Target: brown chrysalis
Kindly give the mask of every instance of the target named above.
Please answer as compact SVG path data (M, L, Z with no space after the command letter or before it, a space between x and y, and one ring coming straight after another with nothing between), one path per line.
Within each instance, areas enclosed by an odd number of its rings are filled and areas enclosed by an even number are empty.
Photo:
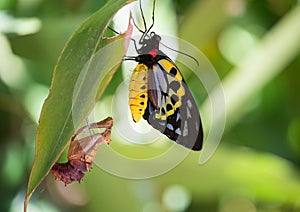
M51 173L55 176L55 180L61 181L65 183L65 185L72 183L74 181L80 182L83 177L84 177L84 173L90 171L92 163L96 155L97 150L100 144L110 144L110 138L111 130L113 123L113 119L109 117L99 122L90 124L83 127L76 131L73 135L71 139L71 143L68 152L68 162L64 163L55 163L51 169ZM78 138L85 133L89 133L90 130L97 129L104 129L104 132L100 133L96 133L82 138Z

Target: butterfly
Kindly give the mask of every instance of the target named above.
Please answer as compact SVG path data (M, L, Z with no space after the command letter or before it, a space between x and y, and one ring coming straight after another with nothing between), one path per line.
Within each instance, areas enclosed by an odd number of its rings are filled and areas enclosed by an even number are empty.
M147 29L146 25L144 20L145 30L138 29L143 33L139 41L140 47L138 49L136 43L133 39L138 56L125 56L123 60L133 60L138 63L133 71L129 85L129 105L132 117L134 122L139 122L141 118L145 119L152 127L158 130L174 141L192 150L201 150L203 141L203 132L202 125L197 105L183 77L175 63L165 54L159 49L161 38L158 34L150 31L154 24L154 16L155 0L154 0L153 5L152 18L153 22L151 26ZM140 7L143 21L144 17L140 1Z

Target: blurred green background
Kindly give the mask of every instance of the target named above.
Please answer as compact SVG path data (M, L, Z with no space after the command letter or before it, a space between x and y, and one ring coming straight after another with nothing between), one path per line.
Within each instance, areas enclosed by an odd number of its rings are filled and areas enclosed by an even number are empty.
M48 176L35 192L29 203L29 211L218 211L226 212L237 211L300 211L300 177L299 173L300 157L300 71L300 23L299 0L175 0L169 2L169 10L175 11L179 37L190 42L204 52L216 69L223 82L227 106L227 123L224 135L216 152L210 160L203 165L197 164L199 153L192 153L176 168L161 176L146 180L129 180L116 177L96 168L87 174L83 182L66 187L60 182L55 182L53 176ZM0 211L21 211L29 175L34 156L34 146L36 129L40 110L44 99L48 93L54 67L60 52L71 33L79 26L82 21L103 5L106 1L96 0L0 0L0 113L1 119L0 136L1 140L0 183L1 188ZM121 74L117 74L105 95L110 97L122 80ZM189 87L192 91L198 87L191 82Z

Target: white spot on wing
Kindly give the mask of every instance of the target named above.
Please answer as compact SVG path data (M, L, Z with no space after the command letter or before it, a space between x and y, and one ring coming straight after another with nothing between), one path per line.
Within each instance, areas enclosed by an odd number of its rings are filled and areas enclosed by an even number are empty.
M187 119L184 123L183 134L184 137L188 135L188 124Z
M163 122L157 122L162 126L164 126L166 124Z
M174 129L174 128L169 122L166 127L170 130L173 131Z
M177 123L180 118L180 113L178 112L176 117L176 121Z
M196 127L196 131L199 131L199 125L197 121L195 127Z
M176 134L181 135L181 129L179 128L178 127L175 131Z
M191 118L190 108L189 110L189 108L185 108L187 109L187 118Z
M190 99L188 99L187 102L188 107L191 109L192 108L192 104Z

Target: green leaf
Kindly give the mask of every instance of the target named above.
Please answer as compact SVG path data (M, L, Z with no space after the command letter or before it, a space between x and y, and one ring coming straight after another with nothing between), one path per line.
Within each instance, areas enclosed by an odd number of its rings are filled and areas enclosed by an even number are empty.
M34 191L48 173L52 166L58 159L68 144L71 137L75 130L83 121L88 115L93 108L96 99L99 99L121 62L126 49L125 45L128 40L125 35L121 35L108 39L103 39L103 35L114 14L123 6L132 1L120 0L110 0L107 4L87 19L72 35L65 46L59 58L55 68L49 95L44 103L40 117L40 122L37 132L35 158L29 179L27 192L24 203L24 212L26 210L29 199Z

